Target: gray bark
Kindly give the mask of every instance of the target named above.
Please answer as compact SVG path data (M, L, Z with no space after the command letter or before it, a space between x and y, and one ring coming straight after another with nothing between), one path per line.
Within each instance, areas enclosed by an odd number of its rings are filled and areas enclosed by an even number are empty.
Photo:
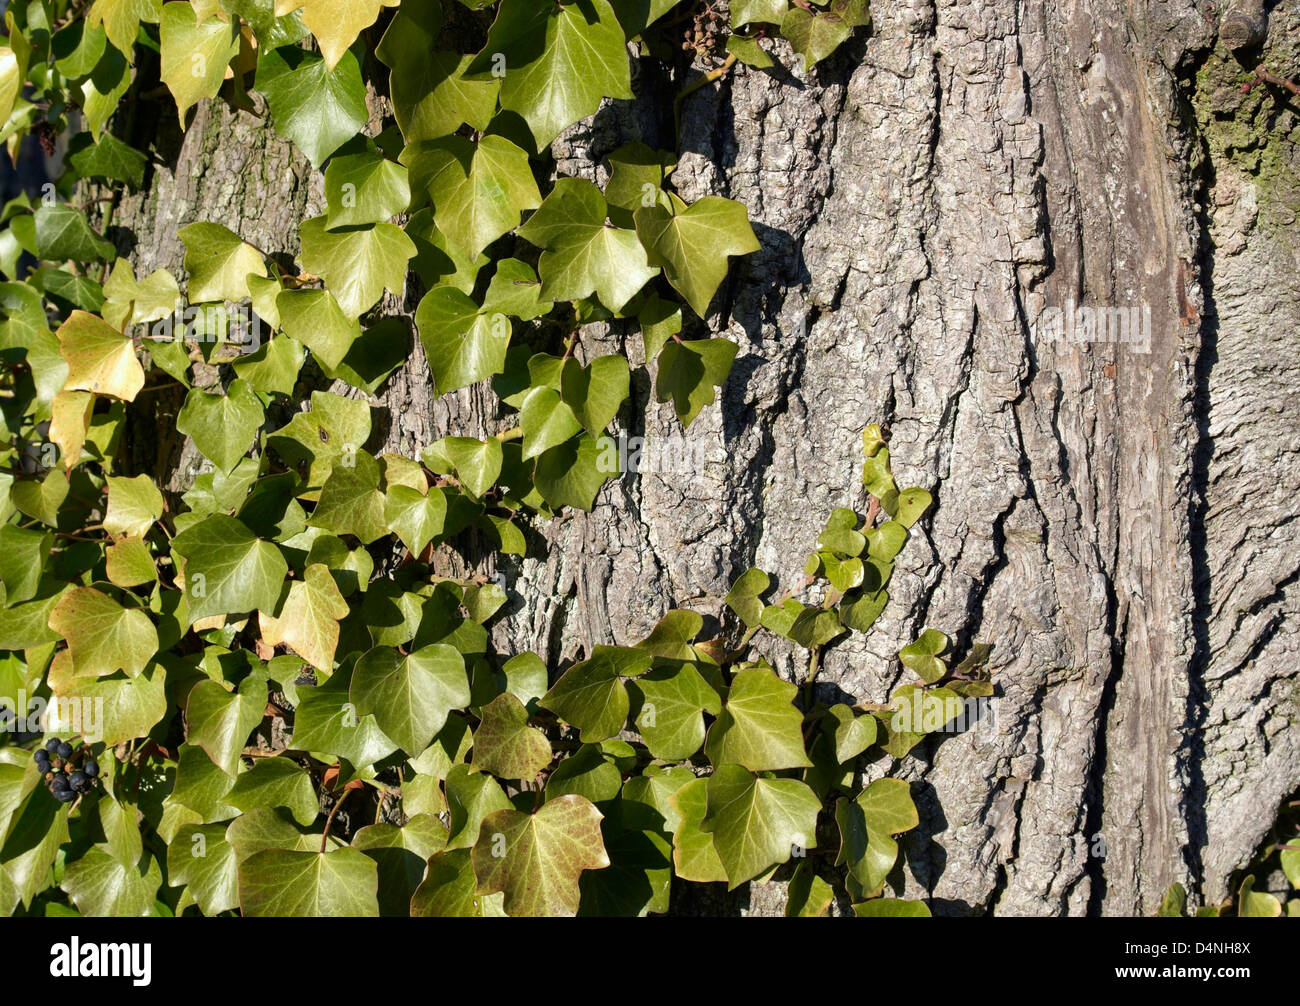
M493 638L503 653L532 648L557 664L599 643L637 641L674 605L726 619L721 599L734 576L757 564L792 586L832 506L866 507L859 477L861 428L888 422L899 483L929 488L937 500L894 575L891 604L873 632L829 648L818 683L825 695L883 702L902 678L894 653L925 626L995 644L993 723L922 745L895 770L914 783L923 825L907 842L905 896L928 898L937 914L1151 914L1171 882L1185 882L1196 900L1219 901L1300 779L1295 592L1300 433L1285 409L1300 363L1286 344L1299 319L1295 100L1275 87L1241 92L1242 66L1220 45L1210 4L1185 0L1045 4L1012 0L893 0L875 5L873 27L806 78L739 67L686 102L676 187L689 200L714 192L745 202L764 248L735 264L708 323L741 347L729 383L689 431L711 460L693 475L630 474L602 490L596 509L541 528L548 546L504 567L514 604ZM118 208L140 268L181 267L177 226L215 218L269 251L295 253L296 221L320 210L320 178L256 117L206 102L185 139L163 137L150 190ZM484 387L434 399L419 348L381 394L379 448L415 452L448 433L479 435L508 425ZM598 159L630 139L672 148L665 109L695 69L640 66L637 101L610 106L556 141L558 172L603 179ZM1040 339L1045 313L1069 305L1150 308L1150 345ZM1274 8L1262 57L1281 75L1300 73L1300 11ZM671 437L676 422L641 375L621 422L632 435ZM640 339L617 327L584 332L587 353L623 350L638 364ZM781 886L738 891L721 911L779 912ZM177 486L191 478L197 458L176 448ZM798 681L804 669L793 653L773 653L783 673ZM412 314L418 290L388 309Z

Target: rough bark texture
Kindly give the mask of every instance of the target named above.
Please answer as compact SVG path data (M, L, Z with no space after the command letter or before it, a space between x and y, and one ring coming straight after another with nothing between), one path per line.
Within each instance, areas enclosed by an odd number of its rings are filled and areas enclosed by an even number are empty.
M1173 880L1208 902L1220 899L1300 779L1295 592L1300 433L1286 407L1300 364L1289 335L1297 323L1297 110L1287 92L1261 86L1242 94L1243 66L1216 42L1215 12L1204 0L890 0L873 5L873 27L807 78L739 68L686 102L676 186L688 200L716 192L745 202L764 248L735 266L708 323L741 346L729 383L689 431L711 460L693 475L641 473L605 487L595 511L553 522L535 553L504 568L513 603L494 640L505 653L532 648L558 663L597 643L637 641L670 606L689 606L727 621L721 599L735 575L756 564L793 585L831 506L864 507L859 436L867 422L890 423L899 482L932 489L937 501L893 578L891 604L873 632L830 648L817 686L827 695L882 702L901 679L894 652L926 625L995 645L992 722L923 745L900 766L922 805L922 826L907 842L905 896L929 898L936 914L1149 914ZM296 221L320 207L320 178L255 116L207 103L184 140L168 125L136 123L137 143L153 137L160 159L147 192L117 208L140 268L180 267L176 228L197 219L219 220L270 252L296 253ZM480 387L435 400L420 349L377 398L380 448L416 452L441 435L500 429L494 395ZM604 179L596 161L630 139L672 148L670 101L697 68L638 65L638 101L610 106L556 141L557 171ZM1150 345L1041 339L1044 312L1070 305L1150 308ZM670 437L676 423L642 371L621 421L632 436ZM1261 58L1283 76L1300 72L1294 43L1300 12L1275 8ZM743 889L704 908L763 914L781 910L777 883ZM583 334L586 354L625 349L637 364L640 339L595 328ZM186 484L201 459L177 446L175 485ZM776 653L783 673L797 681L804 668L793 653ZM389 308L411 314L418 290Z

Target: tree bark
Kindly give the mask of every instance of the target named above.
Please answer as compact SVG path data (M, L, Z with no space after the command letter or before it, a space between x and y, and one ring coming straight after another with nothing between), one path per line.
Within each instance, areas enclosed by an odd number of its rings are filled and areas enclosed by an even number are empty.
M691 475L643 472L606 485L593 512L552 521L527 559L502 562L512 604L493 632L500 652L534 649L556 665L602 643L634 643L671 607L691 607L726 622L722 598L734 576L757 564L791 587L832 506L865 508L859 436L866 423L889 423L898 482L930 489L937 500L894 574L891 603L873 631L829 648L817 686L823 697L883 702L902 678L894 653L928 624L967 644L994 642L992 716L963 735L928 740L894 770L912 782L923 825L907 839L904 896L928 898L936 914L1150 914L1174 880L1205 902L1221 900L1300 779L1296 596L1300 436L1285 407L1300 370L1287 338L1300 321L1297 272L1297 103L1282 87L1240 88L1250 75L1216 40L1215 14L1201 0L1101 0L1057 5L1007 0L893 0L875 5L872 27L807 77L740 66L685 101L675 186L687 201L717 193L746 203L763 250L736 262L707 323L741 347L729 381L688 432L709 460ZM200 218L222 222L270 253L296 254L296 222L322 211L321 179L261 117L205 102L188 134L138 111L130 133L158 156L146 192L121 202L114 219L138 269L182 268L177 228ZM419 345L376 400L376 449L415 453L445 434L481 435L511 425L484 386L435 399ZM702 69L641 60L633 77L638 100L611 104L555 142L557 172L605 180L599 159L632 139L673 149L672 98ZM1150 309L1150 345L1043 339L1044 321L1071 306ZM620 422L629 435L669 438L677 423L640 370ZM1300 71L1300 13L1274 8L1262 58L1283 77ZM759 915L781 910L782 885L750 885L710 907ZM584 353L620 351L643 363L634 329L585 329ZM190 482L202 459L181 444L169 456L176 489ZM792 652L773 654L782 674L799 681L805 669ZM412 316L419 290L384 306Z

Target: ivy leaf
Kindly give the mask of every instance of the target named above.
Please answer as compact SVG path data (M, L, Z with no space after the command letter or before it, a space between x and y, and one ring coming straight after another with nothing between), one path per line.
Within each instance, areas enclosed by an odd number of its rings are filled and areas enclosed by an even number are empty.
M427 191L434 204L434 218L438 228L450 242L469 255L476 255L494 240L518 226L522 212L540 206L541 199L526 152L502 136L488 134L476 142L456 135L417 143L405 149L401 159L411 170L413 189Z
M240 520L221 514L213 514L177 535L172 542L173 550L185 558L185 593L191 621L197 621L217 615L255 611L275 611L278 605L281 587L288 570L284 557L275 545L259 540Z
M234 692L228 691L216 681L201 681L191 689L186 704L187 742L201 746L214 764L233 779L238 773L240 755L251 733L262 721L268 698L267 682L261 675L251 674L243 680Z
M245 917L375 917L379 915L377 896L378 868L374 860L354 848L341 848L326 852L294 851L268 849L253 854L238 865L239 905Z
M481 708L481 725L475 733L472 763L476 768L505 779L531 780L552 761L551 746L545 735L538 730L527 725L528 714L523 705L513 694L505 693Z
M347 458L335 466L322 488L319 501L308 522L310 526L323 528L339 535L351 534L365 545L385 535L388 530L385 514L385 497L379 489L381 474L378 462L366 451L357 449L351 459L353 464L346 464Z
M738 577L723 600L737 615L748 629L759 625L764 605L760 599L761 595L769 589L771 581L767 573L760 569L752 568Z
M308 487L322 486L338 462L366 442L371 434L370 408L366 403L326 392L316 391L311 394L311 411L296 414L291 421L268 438L268 446L282 456L288 465L298 470ZM305 498L317 498L317 493L299 493Z
M125 609L108 595L89 587L76 587L62 595L49 617L49 627L67 639L73 662L73 674L78 677L105 677L120 669L132 678L141 673L159 650L159 640L155 626L143 611Z
M392 485L385 496L384 515L388 528L395 532L412 555L420 555L428 543L443 532L447 508L446 497L443 491L437 488L429 489L427 494L405 485Z
M332 293L327 290L297 290L278 293L275 302L285 333L311 350L325 368L334 369L340 367L362 333L360 322L345 313Z
M210 824L187 824L178 829L167 848L167 868L169 884L174 887L184 885L202 913L210 917L238 907L238 887L237 858L234 848L226 839L226 823Z
M121 331L128 324L140 324L161 319L173 313L180 304L180 290L175 278L165 269L156 270L143 280L137 281L131 264L126 259L118 258L109 277L102 287L106 301L104 318ZM100 142L105 142L110 138L107 134Z
M847 704L837 703L828 710L827 726L831 731L834 744L835 759L841 764L850 762L875 742L877 730L875 717L869 715L859 716Z
M791 44L796 53L802 58L805 68L809 69L833 53L850 35L854 27L870 23L866 0L834 0L829 11L817 12L796 7L790 7L780 22L781 33Z
M656 395L657 401L666 402L671 398L678 418L684 428L688 427L701 410L715 401L714 386L725 382L738 348L736 344L727 339L711 339L687 342L671 342L664 346L659 356Z
M176 429L191 438L197 448L223 472L230 472L246 454L265 417L261 402L248 383L237 379L231 383L225 395L206 393L196 388L190 390L176 420Z
M755 771L811 766L804 748L802 733L803 714L791 702L799 690L795 685L780 679L769 668L752 667L739 670L733 678L723 710L709 731L705 746L706 754L716 767L733 762Z
M452 645L432 644L405 655L392 648L378 647L369 651L358 660L353 673L349 694L360 715L373 714L379 727L405 751L415 753L423 751L443 728L451 710L468 707L471 699L464 658Z
M856 917L931 917L931 913L924 902L889 898L876 898L852 906Z
M597 742L617 735L625 726L629 710L629 696L621 678L639 676L649 670L653 660L652 654L630 648L596 645L590 658L570 667L541 699L541 704L581 731L581 740L585 743Z
M238 302L250 296L247 276L251 274L261 277L267 276L265 263L260 252L240 239L236 234L220 224L199 221L176 232L186 246L184 265L188 275L188 299L190 303L199 303L229 301Z
M265 95L277 131L292 140L317 169L341 146L362 130L367 121L366 90L357 56L351 52L344 53L332 69L321 56L287 44L280 48L260 51L255 87Z
M477 497L482 497L495 483L501 471L503 459L502 442L493 436L482 441L465 437L447 437L443 442L447 455L452 463L461 486Z
M586 179L560 178L537 210L518 231L521 237L544 249L538 266L543 284L541 297L557 301L578 300L595 293L606 307L618 312L659 270L650 266L635 231L607 225L607 204L599 189Z
M328 67L334 69L363 30L374 24L382 6L398 6L399 0L277 0L277 13L301 7L303 23L317 40Z
M899 491L897 510L894 516L894 520L904 527L910 529L924 514L932 504L933 498L929 492L923 489L913 487Z
M339 636L339 621L348 615L349 609L327 567L319 562L305 568L303 580L292 583L278 618L263 612L258 615L263 642L270 646L286 645L315 668L327 672L331 671Z
M520 427L523 432L522 456L525 460L538 456L547 450L568 440L581 431L582 427L569 407L563 401L559 392L551 387L540 386L529 389L520 407Z
M378 899L381 916L409 917L412 897L424 877L427 860L445 846L447 829L437 818L428 814L412 815L401 828L383 821L357 830L351 846L363 852L376 862L379 871Z
M218 18L202 19L190 3L172 2L163 6L160 24L160 77L172 93L183 130L187 110L202 99L216 97L224 80L227 67L239 52L239 36L237 22L222 20Z
M149 476L142 475L131 478L108 476L106 480L108 495L108 509L104 521L104 529L110 534L138 537L143 536L164 512L164 502L161 494Z
M636 142L619 148L608 156L610 175L604 195L609 207L609 218L618 227L633 228L635 209L656 204L670 206L666 193L669 178L676 168L677 157L669 152L655 150L643 143Z
M635 706L635 724L651 753L657 758L669 761L682 761L692 757L706 740L702 712L717 716L721 710L721 701L717 693L700 675L693 664L683 663L676 667L656 669L641 677L630 686L640 700Z
M77 703L103 703L102 728L104 745L111 747L131 739L143 737L167 714L168 703L165 687L165 672L158 664L152 664L134 678L95 679L74 677L69 673L72 662L68 650L55 657L46 679L54 696L61 700L73 700ZM45 729L52 732L59 729L71 731L75 725L57 723L50 712ZM48 709L56 709L53 701Z
M572 124L595 112L604 97L631 99L630 68L624 32L607 0L585 0L581 3L555 6L524 0L503 0L483 49L468 69L470 74L489 75L502 57L505 71L500 94L501 108L519 113L529 125L539 151L548 147L558 134Z
M893 836L917 827L919 818L910 794L909 784L903 780L887 778L874 781L853 801L842 799L836 805L836 819L841 835L841 845L835 865L847 865L850 880L857 898L872 896L883 887L885 880L897 861L898 845Z
M151 914L157 892L162 882L161 872L156 861L150 856L138 865L125 866L98 846L92 846L76 861L68 864L61 885L81 915L103 917L141 917Z
M891 563L906 544L908 536L906 528L900 523L890 519L877 527L866 529L865 534L868 544L869 555L880 562Z
M70 369L63 389L70 391L81 390L132 402L144 385L144 371L137 357L132 339L115 330L100 318L76 309L56 332L60 353Z
M112 261L116 253L114 245L100 236L92 229L81 211L65 204L43 204L34 212L36 256L47 261L61 261L69 259L79 262Z
M95 178L118 182L135 189L142 187L148 160L143 153L127 145L110 133L103 133L96 142L88 133L80 133L70 141L67 158L77 175L83 178Z
M395 117L406 143L437 139L455 132L463 123L478 131L486 129L495 111L500 82L496 77L481 81L464 79L464 73L474 58L454 52L434 52L443 21L442 6L439 0L405 0L376 49L377 57L390 68L390 94Z
M950 648L950 641L944 633L934 629L926 629L917 640L905 646L898 652L902 663L914 671L928 684L933 684L945 676L949 670L941 657Z
M473 770L466 764L456 764L448 771L445 783L450 824L447 850L467 849L477 841L483 818L497 810L508 809L512 806L501 787L491 775Z
M697 315L703 318L716 291L727 274L728 256L749 254L761 248L752 230L743 204L717 196L705 197L688 206L673 195L671 212L660 205L638 208L634 214L636 230L652 266L662 267L669 282L685 298Z
M889 600L889 593L881 588L873 593L865 590L845 595L838 609L842 624L858 632L866 632L883 611Z
M109 40L116 49L130 57L133 51L139 27L141 22L158 23L162 13L162 0L96 0L86 15L87 26L93 28L102 24Z
M481 894L503 892L505 912L511 916L575 916L579 905L579 878L582 871L603 869L609 865L600 830L601 814L589 800L577 795L567 795L548 801L531 816L512 809L495 811L484 819L479 840L470 852ZM504 855L498 855L495 849L504 847Z
M727 872L714 845L713 835L702 830L700 826L707 812L707 791L709 780L705 778L694 778L681 785L667 800L678 816L678 825L673 830L673 859L676 875L683 880L704 883L724 881L728 879Z
M593 438L599 438L614 418L629 394L630 386L630 374L627 359L620 355L607 355L595 359L585 368L572 358L564 362L561 379L561 395L573 414Z
M821 804L811 789L798 780L756 777L737 764L721 765L707 781L707 809L699 829L712 835L714 847L727 875L729 891L790 858L795 846L805 849L815 847L817 817Z
M504 371L511 334L510 322L503 313L483 314L473 300L460 290L449 286L433 288L421 301L416 311L416 323L438 393L447 394Z
M780 25L786 13L790 9L788 0L733 0L730 10L732 28L740 28L747 24L758 22L776 25Z
M856 529L859 517L853 510L846 508L834 508L823 530L818 538L818 545L844 556L855 557L860 555L867 545L867 537Z
M332 158L325 172L325 189L328 208L326 226L328 230L385 222L395 215L405 212L410 205L411 195L407 169L374 151Z
M326 217L317 217L306 221L299 227L302 244L300 259L305 269L323 278L345 315L356 319L380 300L385 289L399 295L404 288L408 262L416 253L416 247L399 226L384 223L333 231L326 230Z
M428 861L426 875L411 900L410 913L412 917L504 917L502 894L481 895L477 893L477 883L469 849L460 849L435 853Z
M547 503L556 508L570 506L587 511L592 509L596 493L610 476L617 473L617 464L610 465L595 440L584 434L577 438L545 451L538 459L534 475L535 486Z
M389 756L397 750L397 745L381 731L372 715L358 716L350 698L350 684L353 667L345 663L322 686L298 688L299 703L295 711L294 728L291 744L294 748L330 753L346 760L360 770Z
M311 777L302 767L286 758L272 757L257 760L251 769L240 774L224 799L231 805L246 812L259 807L286 808L300 825L305 827L314 821L319 810L319 804Z

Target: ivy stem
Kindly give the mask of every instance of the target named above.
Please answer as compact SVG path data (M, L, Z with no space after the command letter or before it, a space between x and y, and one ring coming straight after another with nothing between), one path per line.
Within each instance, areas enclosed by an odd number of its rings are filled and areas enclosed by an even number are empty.
M517 426L498 433L494 436L503 443L522 438L523 434L522 428Z
M322 835L320 851L323 855L326 851L327 840L332 823L336 814L353 790L346 787L343 793L334 804L327 817Z
M683 104L686 98L707 85L718 80L728 72L736 62L736 53L729 53L721 65L709 71L696 80L689 84L679 93L674 101L674 119L677 143L680 148L681 120L681 113Z
M1300 96L1300 85L1289 79L1278 76L1270 72L1263 64L1259 64L1255 69L1256 77L1267 83L1285 88L1295 95Z

